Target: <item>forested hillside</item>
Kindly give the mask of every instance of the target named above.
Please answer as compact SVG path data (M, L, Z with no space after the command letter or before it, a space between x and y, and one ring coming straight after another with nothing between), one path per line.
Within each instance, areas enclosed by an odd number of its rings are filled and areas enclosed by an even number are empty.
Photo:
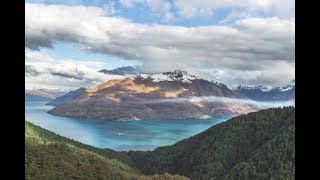
M88 180L92 179L119 180L125 179L146 180L183 180L188 178L177 175L174 176L167 173L160 175L145 176L135 169L122 162L128 161L126 155L110 150L105 150L91 147L71 140L58 135L27 122L25 123L26 131L25 156L25 179L37 179L41 180L52 179L81 179Z
M144 179L186 179L185 177L197 180L208 180L212 179L233 180L295 179L295 107L286 107L284 108L274 108L239 116L214 126L199 134L181 141L171 146L161 147L148 152L141 151L117 152L112 150L95 148L58 135L26 122L26 179ZM181 174L174 176L169 174Z
M153 151L145 152L129 152L128 154L134 162L136 167L144 173L149 174L168 172L171 173L177 173L195 179L290 179L294 179L295 169L295 107L286 107L284 108L274 108L236 117L212 127L205 131L192 137L179 142L172 146L158 148Z

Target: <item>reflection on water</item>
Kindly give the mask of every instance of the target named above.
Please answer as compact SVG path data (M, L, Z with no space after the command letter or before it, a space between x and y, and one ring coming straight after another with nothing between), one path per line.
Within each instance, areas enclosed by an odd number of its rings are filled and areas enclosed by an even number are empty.
M205 130L213 125L226 120L230 117L221 117L202 120L204 119L184 120L155 120L133 121L118 122L110 121L104 121L92 119L85 119L61 117L48 114L47 111L53 108L53 106L44 105L47 102L25 102L25 112L26 120L61 135L96 147L105 148L109 148L122 151L133 150L151 150L159 146L170 145L178 141L196 134Z

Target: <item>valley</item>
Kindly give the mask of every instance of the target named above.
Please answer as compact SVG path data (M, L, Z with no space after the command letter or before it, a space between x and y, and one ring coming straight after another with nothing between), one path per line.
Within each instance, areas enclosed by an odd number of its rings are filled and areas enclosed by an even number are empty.
M82 87L70 92L64 93L45 90L31 91L41 98L36 100L26 100L26 118L31 122L59 134L96 147L109 148L120 151L139 150L152 150L160 146L171 145L183 139L197 134L216 124L227 120L238 115L245 114L267 108L294 105L294 99L289 101L272 101L275 97L269 96L269 101L256 101L247 97L252 97L249 92L256 92L258 88L247 88L246 96L221 83L201 79L186 72L178 70L159 74L142 74L129 78L110 80L95 87L84 88ZM287 93L287 90L294 90L294 86L277 88L280 93Z
M294 179L295 175L295 107L285 107L283 108L272 108L236 117L211 127L203 132L169 146L159 147L152 151L139 151L119 152L108 149L96 148L61 136L30 123L26 122L26 179L46 179L50 177L63 177L69 179L89 179L98 177L102 179L182 179L211 179L215 180L222 179L228 180L247 179Z

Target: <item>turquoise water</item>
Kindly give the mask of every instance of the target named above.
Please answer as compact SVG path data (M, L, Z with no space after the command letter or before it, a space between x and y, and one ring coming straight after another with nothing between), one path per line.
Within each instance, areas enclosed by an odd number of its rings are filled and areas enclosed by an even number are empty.
M151 150L160 146L171 145L178 141L191 136L197 134L218 123L228 119L231 117L220 117L208 119L180 120L155 120L133 121L122 122L106 121L87 119L71 118L55 116L49 114L46 112L54 107L52 106L45 105L46 102L25 102L25 112L26 120L61 135L78 141L83 143L102 148L108 148L121 151L134 150Z

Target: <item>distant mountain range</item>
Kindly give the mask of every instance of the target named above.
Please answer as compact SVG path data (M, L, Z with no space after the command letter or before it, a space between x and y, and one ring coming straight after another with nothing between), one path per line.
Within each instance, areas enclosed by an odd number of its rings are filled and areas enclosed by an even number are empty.
M67 92L58 90L40 89L37 89L39 90L25 90L25 101L47 101L52 100L56 98L65 94Z
M253 86L241 86L241 85L233 87L232 89L239 93L243 94L253 100L262 101L286 101L290 100L295 99L295 81L293 80L289 85L282 87L273 87Z
M286 107L284 108L272 108L236 117L209 128L203 132L169 146L160 147L152 151L140 151L118 152L108 149L101 149L80 143L53 133L27 122L25 139L26 143L25 152L26 171L25 175L27 179L49 179L53 177L57 179L98 179L142 179L149 180L164 179L181 180L185 179L240 180L289 179L295 179L295 107ZM169 174L179 174L174 176Z
M71 91L67 93L62 96L60 96L54 99L47 103L47 105L51 105L56 106L68 101L70 101L77 98L78 97L87 89L82 87L74 91Z
M260 109L254 105L244 104L239 104L221 101L199 101L193 100L197 97L221 97L243 99L248 99L246 96L231 90L226 85L198 78L183 71L176 71L150 75L146 74L141 74L134 78L119 79L115 79L99 85L95 88L79 89L57 99L48 104L57 104L57 106L48 112L54 115L72 117L91 118L107 120L115 120L119 121L130 120L155 119L178 119L201 118L207 118L215 116L236 115L251 112Z

